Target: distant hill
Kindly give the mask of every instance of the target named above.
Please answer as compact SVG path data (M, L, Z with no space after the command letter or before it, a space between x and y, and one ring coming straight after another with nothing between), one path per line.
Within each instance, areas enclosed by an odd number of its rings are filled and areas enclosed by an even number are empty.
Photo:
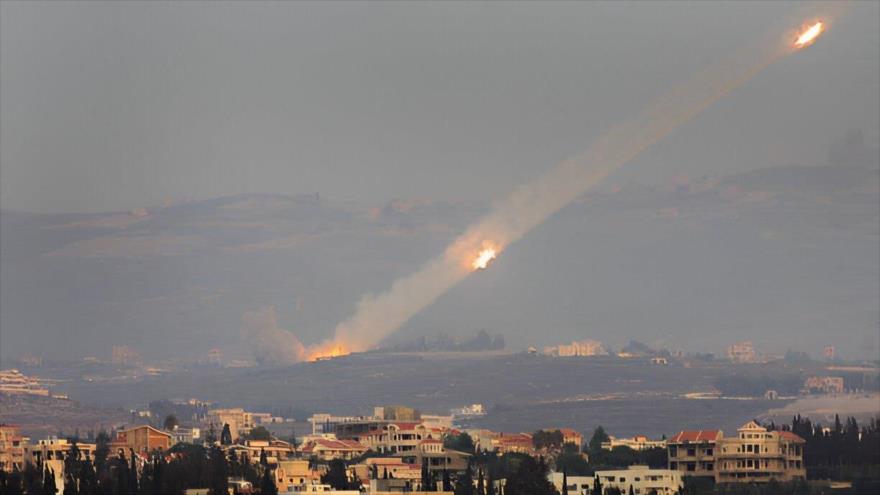
M566 208L520 242L509 247L489 269L474 275L408 323L396 337L404 340L424 336L471 334L480 329L504 336L509 347L550 344L586 338L605 341L619 348L634 338L654 348L719 351L734 341L753 340L758 348L781 353L790 348L816 353L830 343L848 357L876 355L880 292L880 178L877 168L835 164L823 167L775 167L727 177L680 180L666 188L625 184L588 195ZM364 294L382 290L436 254L471 222L488 210L488 205L399 200L373 206L310 196L249 194L106 214L47 215L5 211L0 214L0 325L5 359L27 353L48 357L109 356L112 345L130 345L148 359L167 358L201 359L211 347L223 349L226 359L253 357L240 332L244 312L274 305L280 325L308 343L327 337Z

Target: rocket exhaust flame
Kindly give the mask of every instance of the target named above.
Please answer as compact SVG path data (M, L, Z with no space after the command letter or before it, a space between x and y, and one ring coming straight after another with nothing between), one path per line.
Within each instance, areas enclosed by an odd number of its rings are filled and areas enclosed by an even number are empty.
M819 21L804 30L798 37L794 43L797 48L805 47L811 45L825 29L823 22Z
M756 43L710 66L685 83L675 88L633 119L617 126L601 137L582 155L566 160L532 183L523 185L493 207L492 211L452 242L443 253L412 274L396 280L386 292L366 295L358 304L355 313L337 326L334 338L306 349L302 352L309 360L370 349L473 272L485 269L501 249L516 241L636 156L779 59L813 42L824 29L824 24L820 22L805 29L792 44L791 37L769 45ZM486 238L492 239L493 245L486 245Z
M487 268L491 261L495 259L497 256L496 250L491 247L486 247L480 251L476 259L473 261L472 266L474 270L481 270Z

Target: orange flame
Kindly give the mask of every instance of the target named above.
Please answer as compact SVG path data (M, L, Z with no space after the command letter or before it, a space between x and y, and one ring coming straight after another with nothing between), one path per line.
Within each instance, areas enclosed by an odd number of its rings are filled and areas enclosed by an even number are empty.
M306 356L307 361L312 362L324 360L347 355L351 352L344 343L332 341L329 341L324 343L315 345L308 348Z
M485 246L478 254L472 263L472 268L475 270L481 270L487 268L490 262L497 257L497 253L496 249L490 246Z
M794 43L795 46L799 48L805 47L810 45L815 41L818 36L824 32L825 28L824 24L820 21L818 21L802 31Z

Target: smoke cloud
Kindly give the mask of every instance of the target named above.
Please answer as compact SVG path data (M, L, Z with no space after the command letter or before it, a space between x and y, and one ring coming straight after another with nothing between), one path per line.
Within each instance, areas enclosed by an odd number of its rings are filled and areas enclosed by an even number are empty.
M287 365L306 360L305 346L291 332L278 327L276 312L274 306L266 306L257 310L246 312L242 318L241 337L252 346L256 360L261 364L272 365Z

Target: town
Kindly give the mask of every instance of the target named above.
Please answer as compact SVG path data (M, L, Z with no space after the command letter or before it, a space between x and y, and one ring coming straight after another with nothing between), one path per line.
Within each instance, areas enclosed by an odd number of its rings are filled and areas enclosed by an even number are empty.
M866 493L877 488L876 470L879 465L880 424L876 419L860 426L854 418L838 419L831 425L812 424L808 419L795 417L790 425L762 424L748 419L734 433L717 430L682 430L654 440L643 435L620 439L599 427L585 435L573 429L555 426L532 432L503 432L458 427L458 420L483 413L483 405L474 404L445 415L426 414L406 406L379 406L368 416L313 415L307 419L311 430L280 437L273 432L288 419L241 408L215 408L208 403L196 399L164 404L171 411L162 418L142 413L143 422L113 430L32 439L22 435L17 425L0 425L0 486L2 493L79 494L300 494L310 493L387 495L397 493L459 495L623 494L656 495L714 493ZM856 481L831 481L833 470L846 470Z

